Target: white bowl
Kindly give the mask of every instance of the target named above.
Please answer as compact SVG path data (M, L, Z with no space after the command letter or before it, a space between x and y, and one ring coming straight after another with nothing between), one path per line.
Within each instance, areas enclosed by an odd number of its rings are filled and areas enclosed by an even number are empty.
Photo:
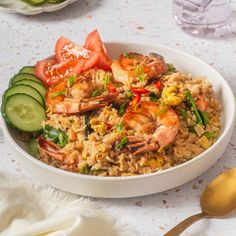
M34 158L25 151L25 145L17 140L13 129L9 128L1 118L2 127L6 142L9 144L10 148L15 155L16 160L32 175L44 182L59 189L69 192L82 195L97 197L114 198L134 197L156 193L176 187L185 183L195 178L204 172L214 164L218 160L225 149L230 139L233 128L235 113L235 103L234 96L227 82L219 73L206 63L192 56L180 51L171 48L158 45L139 43L115 42L108 42L106 45L111 58L116 58L121 52L133 51L146 54L150 52L155 52L164 56L167 62L171 62L181 71L195 75L207 76L208 80L213 84L215 95L221 103L223 108L222 113L222 132L216 143L207 150L195 158L181 165L154 173L136 176L124 177L108 177L90 176L64 171L50 166Z
M0 9L10 13L19 13L25 15L33 15L40 14L44 12L54 12L59 10L78 0L67 0L61 3L56 4L52 4L46 3L42 5L36 6L32 6L22 1L18 0L0 0Z

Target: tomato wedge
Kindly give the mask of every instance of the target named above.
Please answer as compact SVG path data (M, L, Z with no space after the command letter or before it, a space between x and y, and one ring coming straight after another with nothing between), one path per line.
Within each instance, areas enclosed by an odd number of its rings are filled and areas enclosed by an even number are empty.
M50 86L58 83L61 79L72 76L72 75L76 74L80 74L84 68L85 62L84 60L76 61L65 60L60 63L59 63L54 59L48 59L41 61L37 62L36 67L36 76L41 79L41 80L45 85L46 86Z
M85 43L84 47L89 50L96 52L99 54L99 58L98 62L97 67L105 70L109 70L110 68L111 62L108 57L107 55L107 51L105 47L105 46L101 40L100 36L97 30L94 30L88 35L85 41Z

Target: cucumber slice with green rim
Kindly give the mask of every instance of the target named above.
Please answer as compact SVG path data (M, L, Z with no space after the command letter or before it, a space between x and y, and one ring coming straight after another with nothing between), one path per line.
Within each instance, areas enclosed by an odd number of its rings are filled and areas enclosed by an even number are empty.
M35 75L35 67L33 66L26 66L22 68L21 69L19 72L20 73L26 73Z
M7 118L8 119L4 120L18 129L22 131L29 132L33 132L40 131L42 128L42 121L46 119L46 114L44 109L40 103L37 100L30 96L25 94L22 94L18 93L20 94L15 94L8 97L5 102L4 109L5 114Z
M17 93L21 93L29 95L36 99L43 107L44 105L44 100L41 94L34 88L31 86L22 84L20 85L15 85L7 89L4 94L3 97L4 100L8 98L10 96Z
M39 153L39 145L37 139L33 138L28 144L27 149L29 153L30 154L35 157L37 157Z
M9 121L6 115L5 110L5 103L2 98L1 112L3 118L8 124L9 122ZM13 125L12 124L12 126L13 126Z
M25 2L31 5L40 5L46 2L46 0L22 0Z
M20 80L13 84L15 85L19 85L23 84L24 85L28 85L34 88L41 94L44 99L45 97L46 91L45 87L41 84L37 82L31 80L25 79L24 80Z
M41 80L39 79L34 75L26 73L21 73L17 74L13 77L10 79L9 86L11 86L15 84L17 82L21 80L25 80L25 79L34 81L39 83L42 84Z
M48 2L53 4L60 3L66 0L48 0Z

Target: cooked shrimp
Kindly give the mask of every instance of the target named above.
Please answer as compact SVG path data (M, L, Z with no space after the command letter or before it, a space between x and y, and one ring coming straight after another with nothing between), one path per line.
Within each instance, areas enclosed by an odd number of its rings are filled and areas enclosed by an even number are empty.
M140 107L136 111L130 110L124 115L122 122L125 128L129 130L130 129L143 133L145 133L149 135L146 141L138 137L128 137L127 149L128 148L135 153L133 154L139 154L145 152L157 150L162 148L166 146L172 142L176 136L178 132L179 126L179 119L176 113L172 109L165 105L159 104L155 102L141 102Z
M41 136L38 139L39 146L40 150L44 152L51 157L59 161L63 161L65 157L65 155L59 152L59 148L56 144L52 142L47 140Z
M104 107L108 105L116 99L117 95L118 94L108 94L106 95L102 95L94 98L84 99L85 100L77 99L65 98L63 101L53 105L52 108L53 111L57 113L73 114L86 112L89 111L99 108Z
M121 54L119 58L116 60L114 60L111 66L113 74L114 80L115 80L124 84L129 85L130 85L136 82L142 82L145 84L149 79L158 77L168 70L165 62L162 56L159 55L151 52L149 56L145 56L141 54L131 52L129 53L125 53Z
M108 105L117 98L117 92L109 93L109 90L97 97L92 97L92 92L97 89L93 82L91 78L87 78L83 76L79 76L79 77L75 79L74 83L70 86L68 86L68 80L61 81L60 83L53 87L49 88L49 89L46 95L46 102L48 107L55 113L59 113L72 114L81 113L99 108Z

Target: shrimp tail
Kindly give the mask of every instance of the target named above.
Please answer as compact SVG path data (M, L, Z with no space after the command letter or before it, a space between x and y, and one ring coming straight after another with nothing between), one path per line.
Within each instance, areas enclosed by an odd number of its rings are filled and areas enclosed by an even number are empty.
M38 136L38 140L37 138L39 144L40 150L45 152L46 153L51 157L59 161L63 161L65 157L65 155L63 155L63 154L59 152L59 148L56 144L52 142L47 140L41 136L39 138Z
M93 98L87 99L83 101L72 99L66 99L62 102L55 104L53 108L54 112L58 113L73 114L82 113L93 110L99 108L104 107L108 105L116 99L117 95L118 94L113 93L111 94L103 95Z

